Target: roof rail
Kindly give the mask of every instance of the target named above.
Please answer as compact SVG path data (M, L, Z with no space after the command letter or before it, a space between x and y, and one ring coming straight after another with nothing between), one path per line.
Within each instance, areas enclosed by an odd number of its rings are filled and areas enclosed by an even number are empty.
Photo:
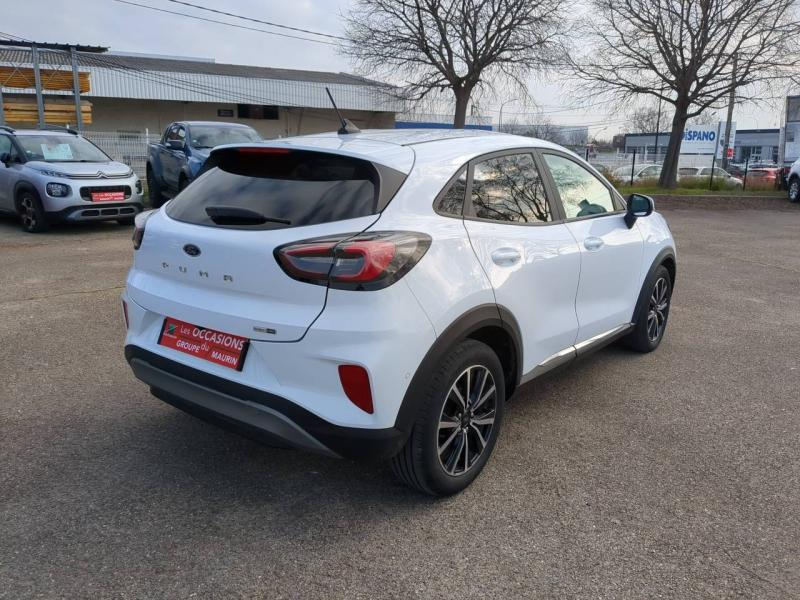
M61 131L69 133L73 135L80 135L77 131L71 128L62 126L52 125L45 125L39 127L40 130L44 130Z
M16 131L12 127L4 125L0 125L0 130L2 130L10 133L14 133Z

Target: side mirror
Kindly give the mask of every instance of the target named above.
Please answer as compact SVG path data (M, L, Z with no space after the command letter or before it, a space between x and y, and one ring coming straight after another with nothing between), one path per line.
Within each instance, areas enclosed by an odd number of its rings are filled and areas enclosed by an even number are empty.
M4 166L8 167L10 162L11 162L11 157L10 153L6 152L0 154L0 161Z
M651 197L635 193L630 195L627 201L627 210L624 218L625 222L629 229L632 228L638 218L642 217L646 217L652 214L654 210L654 201Z
M185 142L182 140L167 140L166 144L168 148L175 150L185 150Z

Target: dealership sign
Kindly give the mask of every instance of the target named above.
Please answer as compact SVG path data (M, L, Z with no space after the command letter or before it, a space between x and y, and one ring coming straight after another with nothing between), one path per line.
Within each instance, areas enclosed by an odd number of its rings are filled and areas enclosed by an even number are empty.
M716 152L720 158L725 144L725 122L720 122L713 125L689 126L685 129L682 140L680 154L706 154L710 155ZM731 127L731 146L732 146L735 133L735 121Z

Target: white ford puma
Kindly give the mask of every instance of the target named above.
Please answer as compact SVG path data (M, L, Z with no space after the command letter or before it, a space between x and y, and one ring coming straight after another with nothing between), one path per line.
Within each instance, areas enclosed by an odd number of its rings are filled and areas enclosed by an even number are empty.
M676 270L675 246L668 227L647 196L632 195L627 202L587 163L563 148L540 140L486 132L399 130L317 135L215 149L202 176L160 210L139 215L134 236L134 261L123 297L127 326L125 354L134 372L159 398L197 416L279 444L352 459L390 459L395 473L408 484L430 494L452 494L466 487L483 470L500 432L505 402L519 385L618 338L636 351L654 351L664 336Z

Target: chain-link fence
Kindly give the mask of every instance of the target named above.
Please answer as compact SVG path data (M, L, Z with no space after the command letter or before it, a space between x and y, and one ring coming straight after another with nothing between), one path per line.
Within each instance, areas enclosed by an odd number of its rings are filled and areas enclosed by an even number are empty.
M729 163L726 169L722 169L722 161L709 155L680 155L677 175L679 187L696 189L768 191L781 188L782 181L780 169L775 165L752 162L748 159L743 163ZM617 185L622 186L657 186L666 154L642 153L602 153L592 154L587 152L586 157L589 162Z
M148 153L148 142L157 140L155 136L139 133L101 132L93 131L87 131L82 134L103 150L113 159L129 165L144 183L146 172L146 164Z

